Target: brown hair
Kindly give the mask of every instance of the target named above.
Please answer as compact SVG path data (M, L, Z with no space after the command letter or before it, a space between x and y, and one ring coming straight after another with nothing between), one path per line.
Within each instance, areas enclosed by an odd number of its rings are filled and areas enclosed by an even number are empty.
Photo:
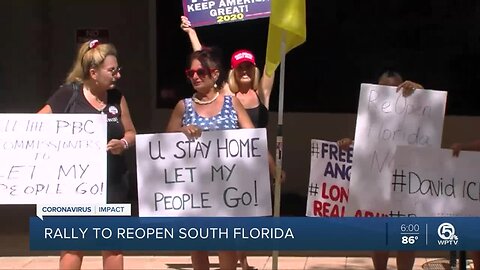
M208 76L211 77L211 69L217 69L219 72L219 76L216 81L217 89L222 88L224 84L226 79L225 73L223 69L221 58L221 54L218 48L212 47L202 47L202 49L198 51L194 51L190 56L189 64L191 64L194 59L198 60L201 64L203 68L205 68Z

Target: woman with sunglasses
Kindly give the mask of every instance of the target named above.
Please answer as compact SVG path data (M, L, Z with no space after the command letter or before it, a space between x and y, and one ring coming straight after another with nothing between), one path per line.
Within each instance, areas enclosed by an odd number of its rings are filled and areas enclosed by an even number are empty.
M260 71L256 65L254 54L248 50L243 49L234 52L231 57L231 68L228 74L228 84L221 90L227 94L235 95L246 109L254 124L258 128L268 127L268 115L269 101L274 81L274 76L270 77L266 75L264 69L263 76L260 76ZM191 27L191 24L187 17L181 16L181 28L188 34L194 51L202 50L202 46L196 33L195 29Z
M246 110L256 128L265 128L268 126L269 106L270 97L274 81L274 76L268 77L263 71L263 75L260 79L260 71L256 65L254 54L248 50L242 49L234 52L231 57L231 68L228 74L227 84L220 90L226 95L233 95L237 97ZM181 29L187 33L191 42L194 51L202 50L202 46L196 33L195 29L191 27L191 23L186 16L181 16ZM256 269L249 266L245 252L238 252L238 257L243 270ZM269 168L271 177L275 175L275 162L271 154L269 157ZM285 181L285 173L282 171L282 181Z
M213 49L204 48L203 50L193 52L190 57L190 67L186 71L186 76L190 81L195 91L192 97L180 100L175 107L170 118L167 128L167 132L183 132L187 137L191 139L200 137L203 131L219 130L243 128L254 128L254 127L247 113L237 98L219 93L219 89L223 86L225 79L222 70L220 58ZM218 251L219 259L220 269L225 270L236 269L237 257L235 251ZM191 253L193 269L202 270L209 269L208 251L196 251Z
M46 105L37 113L82 113L107 114L107 129L108 141L106 145L107 155L107 203L122 203L127 201L128 191L128 173L125 159L122 154L135 143L136 130L131 119L127 103L125 98L115 85L117 81L121 78L120 71L117 61L117 52L113 44L100 44L96 39L81 45L71 71L66 79L66 83L49 98ZM83 253L79 251L62 251L59 264L59 269L81 269ZM123 269L123 255L121 251L102 251L104 269Z

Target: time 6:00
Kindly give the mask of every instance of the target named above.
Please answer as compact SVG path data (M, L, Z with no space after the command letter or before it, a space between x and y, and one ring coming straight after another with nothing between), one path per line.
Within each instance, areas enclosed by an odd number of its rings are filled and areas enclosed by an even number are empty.
M418 224L401 224L400 228L401 232L419 232L420 230L420 225Z

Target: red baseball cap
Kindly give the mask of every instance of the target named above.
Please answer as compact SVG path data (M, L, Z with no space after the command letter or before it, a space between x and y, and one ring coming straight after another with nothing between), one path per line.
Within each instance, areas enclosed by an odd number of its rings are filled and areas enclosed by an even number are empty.
M240 64L244 62L249 62L253 64L254 65L256 65L255 61L255 57L252 52L248 51L249 50L241 49L243 50L239 50L233 53L231 59L231 68L234 69Z

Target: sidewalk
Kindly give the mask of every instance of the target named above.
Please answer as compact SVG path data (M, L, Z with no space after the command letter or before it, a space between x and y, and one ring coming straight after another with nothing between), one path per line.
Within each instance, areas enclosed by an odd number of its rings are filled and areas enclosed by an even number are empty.
M300 269L350 270L373 269L371 259L367 257L282 257L279 257L278 269L289 269L293 270ZM125 256L125 270L155 269L158 270L163 269L186 270L192 269L190 257L186 256ZM38 257L0 257L0 269L58 269L58 256L40 256ZM450 269L448 265L448 260L444 259L426 258L417 258L415 262L414 270L430 269ZM267 256L249 256L248 259L250 265L262 270L272 269L272 264L271 257ZM100 256L85 256L82 268L84 270L102 269L102 260ZM210 256L210 261L212 265L211 269L218 269L218 257L214 256ZM391 257L388 263L388 269L396 269L395 262L395 258ZM471 264L469 264L467 269L471 269Z

